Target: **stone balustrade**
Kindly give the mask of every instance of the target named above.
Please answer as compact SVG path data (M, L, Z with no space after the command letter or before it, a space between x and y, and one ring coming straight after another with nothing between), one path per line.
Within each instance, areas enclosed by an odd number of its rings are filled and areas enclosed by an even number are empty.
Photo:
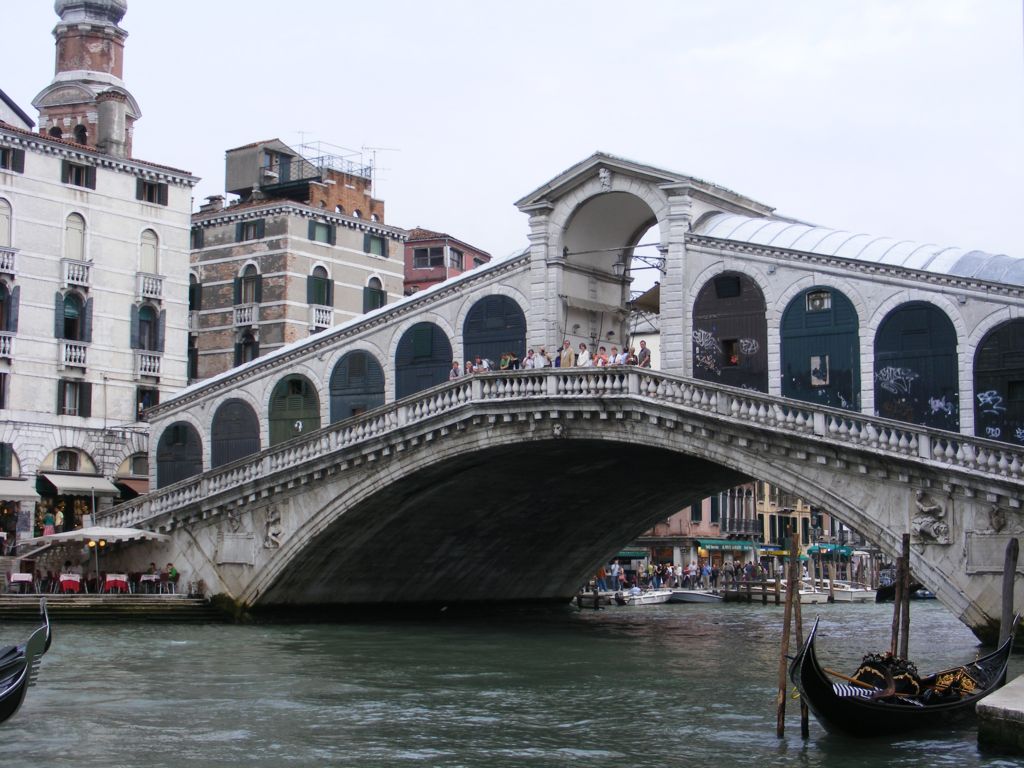
M364 445L417 425L430 429L432 420L473 404L483 405L504 401L523 402L525 411L535 410L539 402L547 408L590 410L608 400L631 402L642 409L645 402L652 406L651 418L667 418L665 413L700 414L711 423L742 424L822 445L842 446L1015 481L1024 479L1024 452L997 442L859 414L644 369L612 367L604 369L550 369L491 373L459 378L402 400L296 438L229 465L163 489L159 489L101 515L103 524L128 527L154 524L155 518L254 481L272 482L311 461Z

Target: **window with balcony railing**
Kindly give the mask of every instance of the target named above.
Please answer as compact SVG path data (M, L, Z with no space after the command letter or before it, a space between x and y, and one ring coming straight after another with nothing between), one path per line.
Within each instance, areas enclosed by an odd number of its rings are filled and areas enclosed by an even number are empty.
M91 265L89 262L62 258L63 287L80 287L87 288L90 286L91 274Z
M245 327L257 324L258 318L258 304L243 304L234 307L234 325L237 327Z
M162 299L163 289L163 277L159 275L139 272L137 275L137 298L142 299L153 299L158 300Z
M61 364L65 367L72 367L85 368L87 365L87 359L88 345L84 343L62 340L60 346Z
M147 351L143 350L135 350L135 372L136 376L159 377L161 373L161 366L162 354L158 352Z

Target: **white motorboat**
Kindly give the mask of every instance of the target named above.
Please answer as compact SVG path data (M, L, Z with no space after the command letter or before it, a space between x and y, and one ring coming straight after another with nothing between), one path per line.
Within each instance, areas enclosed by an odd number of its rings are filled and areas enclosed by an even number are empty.
M875 591L868 588L861 584L846 581L834 580L832 584L832 592L835 602L843 602L860 603L875 602ZM829 593L829 584L827 580L818 580L814 583L804 582L804 589L813 588L817 592L825 593L826 599Z
M707 590L693 590L681 589L673 589L669 602L676 603L680 602L685 603L715 603L722 602L723 599L721 595Z
M665 603L669 602L673 593L673 589L651 589L635 593L631 591L615 593L615 600L618 605L643 605Z

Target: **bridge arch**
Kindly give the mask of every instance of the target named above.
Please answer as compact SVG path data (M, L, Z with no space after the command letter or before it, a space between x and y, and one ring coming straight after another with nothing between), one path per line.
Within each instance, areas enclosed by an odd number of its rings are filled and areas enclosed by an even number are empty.
M212 469L256 453L261 449L260 421L255 409L244 398L232 397L221 403L214 412L210 429L211 456L210 463Z
M161 488L201 473L203 469L203 457L202 442L199 430L190 421L183 419L169 424L160 434L156 448L156 488Z
M959 361L957 332L948 315L933 303L921 301L908 301L890 310L880 322L874 338L874 395L876 412L884 417L951 431L959 431Z
M466 359L474 359L477 355L497 361L506 352L513 352L521 360L525 358L527 331L527 322L524 310L515 299L499 294L482 297L472 303L462 323L463 335L463 354Z
M303 433L319 429L321 425L321 406L317 388L311 379L304 374L293 372L279 379L271 392L268 408L269 445L273 446L286 441Z
M754 279L745 273L727 269L709 278L698 291L692 307L693 327L691 346L695 377L738 387L746 387L763 392L768 392L767 308L764 292Z
M385 376L383 368L378 360L370 351L355 348L344 353L332 368L328 386L330 405L330 424L351 417L385 404Z
M860 341L858 316L852 301L841 291L833 287L816 284L800 291L787 302L779 325L780 342L781 396L857 411L860 407Z
M395 376L395 398L399 399L447 381L453 358L450 338L439 324L430 320L413 323L401 334L394 354Z

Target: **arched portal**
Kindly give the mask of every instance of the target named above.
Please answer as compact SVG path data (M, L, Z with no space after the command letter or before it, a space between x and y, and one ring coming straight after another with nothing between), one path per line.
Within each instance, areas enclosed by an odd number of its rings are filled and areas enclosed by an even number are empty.
M396 400L447 381L452 359L452 350L450 342L441 328L431 322L422 322L414 325L405 332L399 342L395 357Z
M974 361L974 403L975 429L977 435L1013 443L1024 444L1024 319L1016 319L1001 324L987 333L978 347Z
M725 272L711 279L700 290L694 305L692 352L693 356L693 374L696 378L767 392L768 384L766 305L762 291L750 277L737 272Z
M258 416L252 407L244 400L233 398L223 403L214 414L211 429L211 468L215 468L258 452L260 448L260 428Z
M345 354L334 367L329 383L330 403L330 419L332 423L354 416L384 404L384 373L381 365L369 352L357 350Z
M474 360L476 356L496 361L506 352L512 352L521 360L525 357L526 337L526 318L518 303L506 296L497 295L486 297L476 302L470 310L465 321L463 331L463 343L466 359Z
M883 320L875 336L875 407L877 415L946 430L959 431L958 368L956 350L956 332L948 316L936 307L925 302L910 302L893 309Z
M190 423L182 421L173 423L162 432L157 447L157 488L164 487L202 472L202 447L199 433Z
M320 407L317 392L313 385L304 375L292 374L280 380L273 390L269 408L269 438L271 446L284 442L303 433L320 428Z
M858 320L853 304L844 294L836 290L819 286L803 291L791 300L783 315L780 328L781 346L782 395L814 403L853 410L860 409L860 374Z

